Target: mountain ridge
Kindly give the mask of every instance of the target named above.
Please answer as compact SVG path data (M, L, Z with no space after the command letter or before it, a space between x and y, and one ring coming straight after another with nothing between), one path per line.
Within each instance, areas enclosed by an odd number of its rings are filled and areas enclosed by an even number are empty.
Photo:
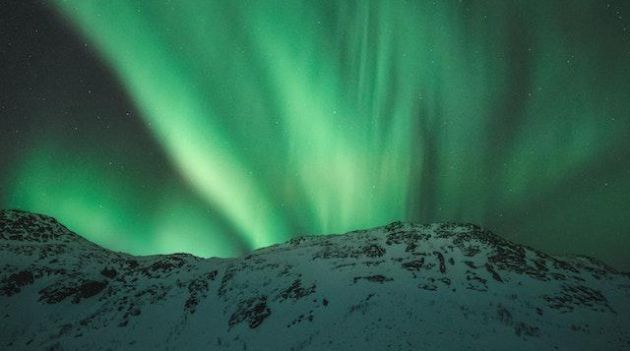
M629 321L630 299L630 276L589 257L559 258L509 241L473 224L444 223L425 225L397 222L380 227L327 236L304 236L252 252L240 258L201 258L187 254L137 256L106 250L67 229L51 217L24 212L2 210L0 214L0 346L19 350L176 349L263 350L384 349L411 350L421 346L446 349L501 349L507 342L516 349L565 349L605 347L615 349L630 347Z

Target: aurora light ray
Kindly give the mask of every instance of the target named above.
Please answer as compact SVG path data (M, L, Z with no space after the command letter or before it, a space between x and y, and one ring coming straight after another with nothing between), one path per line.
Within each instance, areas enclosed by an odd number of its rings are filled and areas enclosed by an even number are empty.
M145 123L177 171L205 204L193 203L185 196L169 205L170 194L158 198L148 190L133 188L150 174L128 179L117 196L125 201L104 204L111 212L97 224L100 238L114 231L161 233L153 244L149 239L141 252L164 251L170 246L195 253L225 256L239 251L240 241L248 250L284 240L297 232L328 233L380 225L392 220L475 222L514 236L516 240L554 252L577 252L604 257L621 265L628 264L623 253L630 245L625 194L630 194L630 78L630 36L624 32L626 6L589 0L568 6L562 2L394 1L294 2L278 1L86 1L58 0L53 7L93 44L137 106ZM37 192L47 181L38 173L45 150L64 148L40 142L12 175L10 205L52 210ZM75 198L85 214L72 216L70 208L64 213L78 230L90 233L90 213L97 212L82 195L71 189L83 179L79 173L53 196ZM144 203L160 203L143 222L116 220ZM172 232L205 229L204 234L187 236L188 244L182 245ZM93 196L108 198L107 191L116 187L105 182ZM194 240L216 245L200 253ZM105 178L93 167L89 179ZM205 207L212 208L212 216L204 215Z

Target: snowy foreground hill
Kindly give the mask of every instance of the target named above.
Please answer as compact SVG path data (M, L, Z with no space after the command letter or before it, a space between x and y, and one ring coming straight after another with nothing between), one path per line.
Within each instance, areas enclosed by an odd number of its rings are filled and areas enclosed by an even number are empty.
M442 224L418 225L396 222L382 227L339 235L302 237L235 259L204 259L184 254L138 257L106 250L76 235L50 217L15 211L0 211L0 350L433 350L630 350L630 277L587 257L558 258L505 240L474 225Z

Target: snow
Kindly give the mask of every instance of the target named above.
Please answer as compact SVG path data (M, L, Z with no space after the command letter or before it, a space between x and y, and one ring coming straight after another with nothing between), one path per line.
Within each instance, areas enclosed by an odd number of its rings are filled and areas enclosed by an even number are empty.
M445 223L422 225L396 222L386 226L339 235L302 237L235 259L203 259L185 254L136 257L103 249L71 232L50 217L15 211L0 211L0 350L150 350L409 350L430 349L453 350L519 350L630 349L630 277L587 257L559 258L507 241L475 225Z

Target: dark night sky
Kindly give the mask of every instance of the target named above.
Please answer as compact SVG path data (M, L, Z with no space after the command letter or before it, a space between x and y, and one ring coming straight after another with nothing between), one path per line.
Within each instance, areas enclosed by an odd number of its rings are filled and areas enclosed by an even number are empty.
M18 208L53 215L72 229L108 248L141 254L183 251L203 256L230 256L306 233L330 233L380 225L396 219L420 222L459 221L479 223L506 238L554 253L592 255L623 269L630 269L630 95L630 3L622 1L543 1L345 2L63 1L4 1L0 3L0 208Z

